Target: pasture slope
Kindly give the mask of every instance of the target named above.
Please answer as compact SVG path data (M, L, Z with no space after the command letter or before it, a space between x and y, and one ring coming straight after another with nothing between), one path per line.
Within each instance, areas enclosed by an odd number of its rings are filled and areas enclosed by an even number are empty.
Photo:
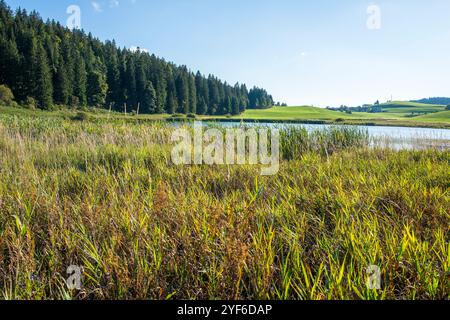
M378 113L354 112L350 114L311 106L281 107L276 107L269 109L248 110L241 115L233 117L235 119L258 121L308 121L341 122L351 124L393 125L403 126L446 127L450 127L450 112L445 110L445 106L424 104L409 102L393 102L382 104L384 112Z

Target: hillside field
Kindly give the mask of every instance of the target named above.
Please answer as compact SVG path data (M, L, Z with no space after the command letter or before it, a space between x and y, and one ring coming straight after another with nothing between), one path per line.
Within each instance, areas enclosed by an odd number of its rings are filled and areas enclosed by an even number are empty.
M420 113L427 113L444 111L447 106L441 105L436 105L420 103L415 102L397 101L386 103L381 104L382 108L383 108L383 112L394 113L413 113L411 112Z
M236 119L270 121L306 121L321 120L327 122L336 122L337 120L346 123L368 123L378 125L420 126L450 127L450 112L445 110L444 106L420 104L421 103L401 102L396 102L389 104L383 104L383 113L377 113L355 112L351 114L309 106L287 107L276 107L269 109L248 110L241 115L233 117Z

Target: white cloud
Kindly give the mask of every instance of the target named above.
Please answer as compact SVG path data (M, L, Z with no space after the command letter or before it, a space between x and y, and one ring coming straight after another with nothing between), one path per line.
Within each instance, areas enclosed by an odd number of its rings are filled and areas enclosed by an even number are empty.
M103 10L100 3L96 2L97 1L93 1L91 2L92 6L96 12L102 12Z

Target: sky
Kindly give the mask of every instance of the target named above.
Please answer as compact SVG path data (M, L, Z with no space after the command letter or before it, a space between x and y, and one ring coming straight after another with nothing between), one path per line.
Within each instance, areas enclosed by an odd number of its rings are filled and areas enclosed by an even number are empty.
M51 18L66 24L69 16L66 9L71 5L79 6L81 14L81 27L102 40L114 40L122 47L132 48L137 46L177 64L187 65L191 70L214 75L232 84L239 82L266 88L275 100L293 105L336 106L345 105L354 106L377 101L417 99L438 96L450 96L450 1L446 0L313 0L80 0L5 0L13 8L21 7L30 10L37 10L44 19Z

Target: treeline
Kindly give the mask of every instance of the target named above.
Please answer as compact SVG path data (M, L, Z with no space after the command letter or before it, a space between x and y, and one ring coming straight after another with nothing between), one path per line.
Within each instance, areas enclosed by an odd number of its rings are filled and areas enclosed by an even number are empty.
M419 100L411 101L412 102L428 104L437 105L450 105L450 98L444 97L435 97L431 98L427 98Z
M193 73L185 66L178 66L141 50L119 49L114 41L103 42L79 30L71 30L54 21L43 22L38 13L21 10L13 13L4 1L0 0L0 84L5 84L10 87L17 101L23 104L32 104L43 109L52 109L56 104L75 108L87 106L112 109L119 112L135 110L141 113L184 113L217 115L238 114L249 108L266 108L274 106L273 98L264 89L254 88L250 90L243 84L230 85L211 75L206 77L199 72Z
M349 107L345 105L341 105L339 108L327 107L326 109L333 111L343 112L344 113L351 114L354 112L378 113L384 112L383 111L383 105L378 101L376 101L373 105L367 104L361 106L353 107Z

